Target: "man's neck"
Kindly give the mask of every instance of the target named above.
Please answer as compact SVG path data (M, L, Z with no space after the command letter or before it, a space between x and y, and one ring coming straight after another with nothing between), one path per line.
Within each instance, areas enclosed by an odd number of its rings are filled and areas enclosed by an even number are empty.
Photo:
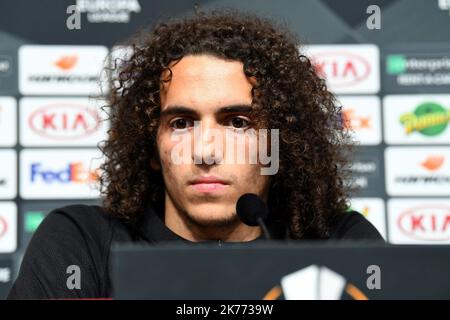
M216 226L212 225L207 227L201 226L197 224L189 218L185 212L181 212L173 205L171 201L166 201L164 214L165 225L174 233L187 240L195 242L209 240L220 240L228 242L245 242L255 240L261 235L262 231L259 226L253 227L246 225L239 220L238 219L226 226Z

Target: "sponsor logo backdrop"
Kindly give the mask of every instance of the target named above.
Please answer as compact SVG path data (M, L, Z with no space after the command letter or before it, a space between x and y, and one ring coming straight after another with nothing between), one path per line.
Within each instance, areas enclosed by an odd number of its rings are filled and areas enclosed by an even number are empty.
M330 0L306 1L262 1L255 3L228 1L161 1L123 0L115 2L111 10L106 10L102 1L41 0L37 1L14 0L1 2L0 18L0 258L23 253L33 232L52 209L72 203L100 204L96 182L101 157L96 144L106 138L108 124L101 106L108 89L105 83L106 73L101 71L108 63L108 53L116 58L130 55L130 49L122 42L138 29L157 21L160 17L190 15L196 2L204 9L228 6L282 19L305 40L299 47L300 53L309 56L320 74L336 94L346 124L359 144L353 160L354 179L348 183L361 188L353 197L349 208L363 213L389 242L396 243L444 244L450 241L450 31L450 17L447 10L440 8L439 1L403 0L382 0L373 2L382 8L381 30L369 30L366 26L366 5L364 1L352 0L338 2ZM81 27L78 31L66 28L66 7L77 2L81 7ZM9 262L3 262L3 283L9 283Z

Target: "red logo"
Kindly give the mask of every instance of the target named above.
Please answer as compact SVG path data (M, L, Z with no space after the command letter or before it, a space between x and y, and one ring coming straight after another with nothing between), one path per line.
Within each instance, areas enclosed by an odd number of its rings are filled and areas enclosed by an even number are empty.
M6 234L8 227L7 221L4 218L0 216L0 239Z
M441 241L450 240L450 207L442 205L432 205L428 206L420 206L412 208L402 213L399 217L397 223L399 228L404 234L413 239L431 241Z
M78 60L78 58L76 55L72 55L70 56L65 56L61 57L58 61L55 62L55 65L59 68L66 71L71 69L74 67Z
M435 171L441 168L443 164L445 159L444 156L428 156L426 160L421 163L422 166L426 169L430 171Z
M90 135L99 129L101 120L96 111L83 105L69 104L57 104L44 106L36 110L29 116L28 123L31 129L38 134L46 138L61 140L76 139Z
M345 52L328 52L326 53L320 53L312 56L312 60L318 74L327 80L330 85L337 87L341 87L350 86L362 81L368 77L371 71L370 63L363 57L353 54Z

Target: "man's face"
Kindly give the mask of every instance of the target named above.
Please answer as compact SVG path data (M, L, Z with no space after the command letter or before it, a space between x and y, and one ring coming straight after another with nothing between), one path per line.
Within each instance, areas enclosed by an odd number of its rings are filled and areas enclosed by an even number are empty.
M236 200L245 193L255 193L266 199L268 190L269 176L260 174L261 164L250 164L247 156L244 164L236 162L236 158L226 157L231 148L226 148L226 129L237 140L243 129L251 128L254 119L250 119L248 112L251 107L252 99L251 93L252 85L243 72L243 63L235 61L229 61L207 55L190 55L183 58L171 67L172 79L161 87L161 122L157 137L157 143L166 190L166 215L168 205L195 225L202 228L210 226L223 227L240 224L235 212ZM191 153L188 160L181 163L174 163L172 156L179 141L171 138L173 134L182 137L188 135L191 139ZM218 152L216 139L211 136L212 131L222 133L223 140ZM194 135L194 121L200 121L201 133L196 139ZM206 159L223 160L220 164L206 164ZM249 152L250 139L245 138L244 151ZM200 143L202 148L194 147L194 143Z

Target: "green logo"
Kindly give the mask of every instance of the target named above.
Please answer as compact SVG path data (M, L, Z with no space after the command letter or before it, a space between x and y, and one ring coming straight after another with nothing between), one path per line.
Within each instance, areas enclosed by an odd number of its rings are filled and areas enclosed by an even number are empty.
M432 102L426 102L418 106L413 113L409 113L403 114L400 118L400 123L405 127L405 133L409 135L414 132L418 132L426 136L435 136L441 134L447 127L450 120L450 108L448 111L440 105L436 103Z
M25 213L24 228L25 232L29 233L33 233L37 228L43 220L45 216L44 212L40 211L29 211Z
M407 61L404 55L388 55L387 58L387 63L386 68L387 66L387 72L390 74L400 74L406 72L407 66Z

